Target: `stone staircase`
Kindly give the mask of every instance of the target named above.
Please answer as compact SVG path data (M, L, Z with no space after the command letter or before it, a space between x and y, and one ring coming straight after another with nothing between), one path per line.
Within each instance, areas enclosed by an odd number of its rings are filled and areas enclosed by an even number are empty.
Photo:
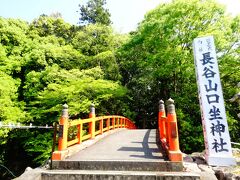
M159 161L153 160L151 162L147 161L98 161L87 160L83 161L54 161L53 166L54 170L47 170L41 173L41 180L146 180L144 179L151 180L200 180L200 175L196 173L183 172L183 166L182 162Z
M86 160L82 161L57 161L53 162L53 169L58 170L91 170L112 171L147 171L168 172L182 172L183 170L183 166L182 162L161 161L154 160L150 161L143 161L117 160L113 161L105 160L98 161L92 160Z
M43 180L200 180L200 175L195 173L177 172L156 172L150 171L113 171L81 170L54 170L52 171L47 171L42 173L41 178Z
M195 163L188 163L187 167L185 161L182 165L181 163L163 162L151 162L153 163L145 162L132 162L128 161L116 162L118 161L112 162L103 161L101 162L92 161L72 162L71 161L66 164L58 162L53 164L55 169L51 170L47 169L39 168L27 170L24 174L15 179L18 180L146 180L209 180L217 180L216 176L212 173L205 171L200 172L198 168L196 171Z

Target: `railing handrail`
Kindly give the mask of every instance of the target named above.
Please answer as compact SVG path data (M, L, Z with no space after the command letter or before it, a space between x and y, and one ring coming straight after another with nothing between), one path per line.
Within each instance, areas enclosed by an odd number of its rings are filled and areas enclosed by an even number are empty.
M100 116L92 118L80 119L82 118L76 119L68 119L70 120L69 122L69 126L73 126L79 124L90 123L88 122L94 121L96 122L102 120L102 119L113 118L124 118L130 121L132 121L123 116L117 115L110 115L106 116Z

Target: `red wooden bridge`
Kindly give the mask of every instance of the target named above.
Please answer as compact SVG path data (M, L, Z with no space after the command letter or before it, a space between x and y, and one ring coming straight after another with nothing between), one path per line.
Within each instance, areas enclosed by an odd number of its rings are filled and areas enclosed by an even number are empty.
M183 159L182 154L179 148L179 144L176 113L173 100L169 98L167 108L168 112L166 116L164 102L160 100L158 119L158 129L137 129L134 122L123 116L106 116L96 117L94 105L90 107L89 119L80 119L70 120L68 114L68 106L64 104L62 114L59 123L58 146L58 150L53 152L52 157L52 170L42 173L42 178L47 180L54 179L155 179L200 179L200 175L183 172Z
M68 147L70 147L76 144L80 144L86 140L93 139L99 135L103 135L104 132L108 132L117 129L122 128L126 129L126 134L122 133L118 133L119 138L120 142L112 139L111 147L118 147L119 142L120 144L128 142L130 146L131 142L136 138L140 143L144 142L144 138L148 131L144 130L139 134L140 130L136 130L136 126L132 121L125 117L121 116L106 116L96 117L94 105L91 105L90 110L89 119L84 119L68 120L68 106L65 104L63 107L62 115L60 119L59 126L58 151L53 152L52 160L56 161L59 160L63 160L69 157L68 153L69 151ZM165 113L164 102L160 101L159 105L158 126L159 124L157 133L160 132L156 137L156 134L151 136L155 138L158 136L162 146L165 151L166 151L170 161L177 162L182 162L182 155L179 149L178 135L177 126L177 122L174 104L174 100L170 99L168 101L168 114L166 117ZM125 155L117 155L117 154L107 158L109 159L114 159L119 158ZM70 139L69 136L70 129L76 129L75 134L71 131L74 137ZM103 148L103 145L96 148L99 149ZM105 146L106 152L107 152L109 147ZM157 141L154 141L155 145L157 144ZM162 159L162 156L158 158ZM78 155L81 156L81 153Z

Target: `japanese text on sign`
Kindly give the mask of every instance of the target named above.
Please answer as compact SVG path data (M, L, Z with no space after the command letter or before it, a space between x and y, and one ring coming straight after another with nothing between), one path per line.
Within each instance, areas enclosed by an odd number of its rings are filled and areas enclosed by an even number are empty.
M227 156L232 156L230 140L228 129L224 104L218 66L215 49L213 37L209 35L209 37L196 38L194 41L194 47L195 65L198 84L199 95L202 117L202 121L204 128L204 134L206 150L207 156L220 156L218 157Z

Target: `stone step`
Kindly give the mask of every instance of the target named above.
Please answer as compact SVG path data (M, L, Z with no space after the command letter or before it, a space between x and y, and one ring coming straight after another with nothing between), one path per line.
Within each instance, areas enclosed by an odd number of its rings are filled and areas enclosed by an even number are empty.
M196 173L182 172L167 172L137 171L109 171L79 170L51 170L43 172L42 172L41 176L41 180L200 180L200 175Z
M120 171L154 171L175 172L179 172L183 171L183 163L181 162L160 161L153 161L155 160L149 161L132 161L124 160L126 161L121 160L117 160L113 161L113 160L109 161L103 160L99 161L89 160L85 160L83 161L53 161L53 169L77 170L91 170Z

